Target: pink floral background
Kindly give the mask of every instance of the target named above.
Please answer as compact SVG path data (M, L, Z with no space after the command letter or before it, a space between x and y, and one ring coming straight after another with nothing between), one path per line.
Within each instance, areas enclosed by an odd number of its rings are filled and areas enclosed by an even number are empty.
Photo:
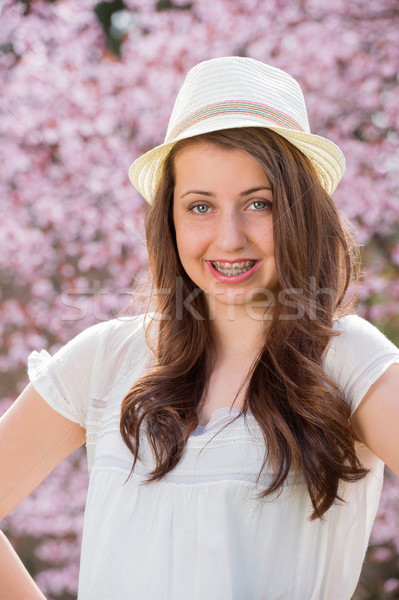
M111 318L128 305L137 306L138 298L131 291L146 274L146 255L142 223L143 202L129 182L126 171L134 158L162 141L173 102L187 70L201 60L226 55L250 56L289 71L299 81L305 93L312 131L330 138L340 145L347 156L348 170L333 199L354 226L363 249L363 271L359 311L399 345L399 100L398 3L394 0L162 0L116 0L109 2L58 0L6 0L0 3L0 161L1 169L0 192L0 331L1 411L5 410L26 384L26 361L30 350L47 348L51 353L88 325ZM79 450L57 467L41 486L3 521L3 528L48 599L76 599L81 532L88 471L84 452ZM399 479L388 472L371 545L355 598L361 600L399 598Z

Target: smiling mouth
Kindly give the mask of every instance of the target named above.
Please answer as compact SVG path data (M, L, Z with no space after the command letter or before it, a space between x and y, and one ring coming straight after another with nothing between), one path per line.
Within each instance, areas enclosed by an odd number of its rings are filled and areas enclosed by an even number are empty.
M233 277L244 273L249 270L254 266L257 261L255 259L246 261L230 263L215 261L211 261L212 266L221 274L225 276L229 276Z

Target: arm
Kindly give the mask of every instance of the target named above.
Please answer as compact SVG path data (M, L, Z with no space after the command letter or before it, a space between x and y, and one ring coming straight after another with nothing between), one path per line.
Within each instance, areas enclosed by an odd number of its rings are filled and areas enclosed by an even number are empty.
M13 404L0 419L0 520L6 515L20 502L67 456L83 444L85 440L85 430L79 425L62 416L49 406L30 383Z
M46 600L44 596L31 577L6 537L2 531L0 531L0 580L3 600L36 600Z
M85 430L79 425L62 416L49 406L30 384L0 419L0 518L4 517L30 493L54 468L63 459L85 442ZM0 588L6 591L6 595L0 596L6 600L42 600L44 598L3 533L0 537Z
M364 444L399 476L399 364L392 364L374 383L369 389L352 416L351 421L352 427L359 440Z

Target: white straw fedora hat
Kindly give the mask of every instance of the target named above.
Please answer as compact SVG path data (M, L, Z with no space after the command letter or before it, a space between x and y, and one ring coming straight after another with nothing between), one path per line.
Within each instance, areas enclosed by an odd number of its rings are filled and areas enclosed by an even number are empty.
M243 127L265 127L278 133L302 151L311 161L325 190L331 195L345 172L345 158L341 150L330 140L310 133L306 107L302 91L296 80L284 71L250 58L232 56L213 59L199 63L189 71L176 99L170 119L164 143L149 151L137 159L129 168L129 177L133 185L148 202L152 202L163 164L172 147L180 140L218 130Z

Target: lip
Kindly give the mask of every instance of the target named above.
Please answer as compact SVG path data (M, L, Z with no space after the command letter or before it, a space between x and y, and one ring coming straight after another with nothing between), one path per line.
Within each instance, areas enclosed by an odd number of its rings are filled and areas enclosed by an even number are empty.
M256 271L259 267L261 261L254 259L244 259L243 258L230 261L232 260L214 261L217 262L223 262L232 264L235 262L243 262L247 260L256 260L255 264L247 271L239 275L235 276L227 276L223 275L216 270L213 266L210 260L205 261L213 277L218 281L225 283L240 283L250 278Z

